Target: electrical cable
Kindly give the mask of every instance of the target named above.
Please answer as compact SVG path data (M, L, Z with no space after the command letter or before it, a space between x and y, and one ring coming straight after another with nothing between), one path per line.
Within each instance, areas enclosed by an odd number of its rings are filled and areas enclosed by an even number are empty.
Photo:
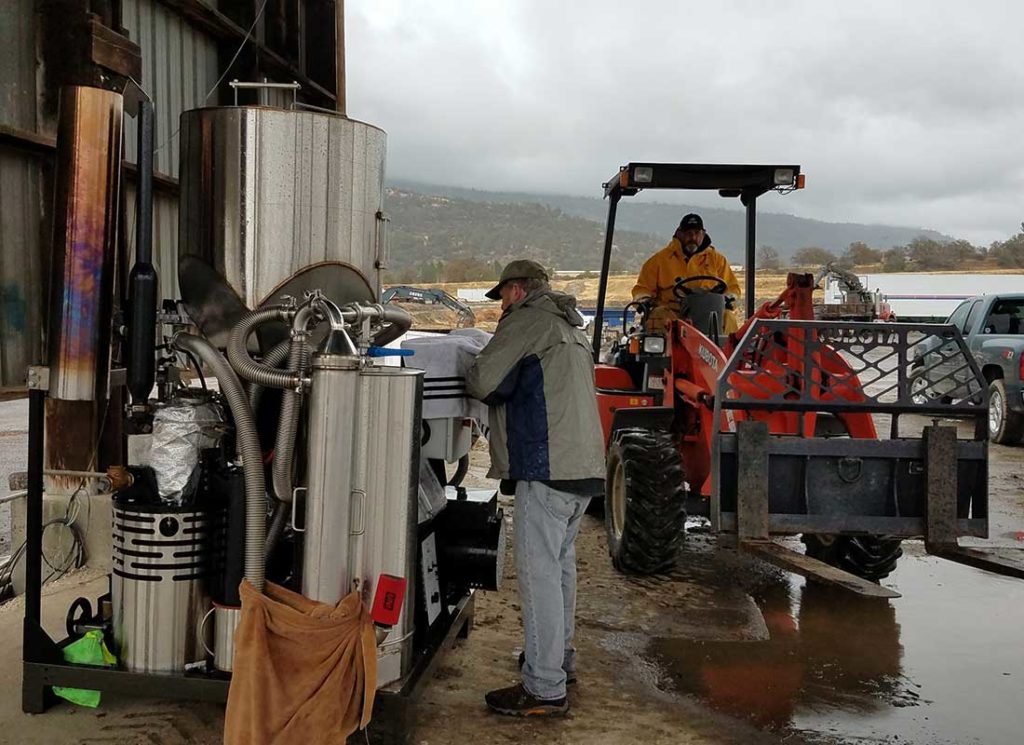
M205 106L209 98L224 80L246 45L252 37L252 33L263 14L269 0L263 0L262 4L258 10L244 38L221 75L211 88L207 92L202 101L202 105ZM178 135L180 131L180 126L162 143L158 146L154 148L154 156L173 141Z
M201 384L203 391L209 391L207 383L200 364L195 356L190 351L185 351L184 353L187 357L195 369Z
M62 517L49 520L43 523L42 530L44 539L48 528L56 526L64 526L71 536L71 545L67 551L61 550L59 557L48 557L45 550L41 551L43 563L52 571L41 581L43 585L52 580L61 578L70 570L84 565L86 558L85 546L81 531L76 523L80 515L79 495L85 495L87 504L86 523L91 518L91 501L85 489L84 479L69 499ZM27 537L11 555L8 560L0 569L0 603L10 595L13 588L13 576L16 568L27 552Z

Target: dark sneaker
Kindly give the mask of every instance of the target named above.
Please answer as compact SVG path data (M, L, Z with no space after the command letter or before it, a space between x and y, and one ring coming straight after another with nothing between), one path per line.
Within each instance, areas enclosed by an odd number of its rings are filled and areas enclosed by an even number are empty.
M554 717L566 715L569 708L566 697L550 700L539 699L530 694L521 683L509 687L495 690L485 694L485 700L488 707L499 714L523 717Z
M570 672L566 671L566 685L573 685L577 683L577 675L575 671ZM518 668L521 670L525 663L525 652L520 652L518 660Z

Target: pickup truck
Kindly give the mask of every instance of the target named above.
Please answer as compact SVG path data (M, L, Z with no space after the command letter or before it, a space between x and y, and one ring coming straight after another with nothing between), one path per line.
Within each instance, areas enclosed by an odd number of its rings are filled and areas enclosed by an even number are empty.
M989 386L989 436L991 441L1000 444L1017 444L1024 438L1024 315L1024 293L1000 293L969 298L955 308L945 322L958 328ZM911 385L916 399L957 398L957 393L963 391L962 374L950 369L943 355L946 345L937 337L931 337L914 349L915 362L911 375Z

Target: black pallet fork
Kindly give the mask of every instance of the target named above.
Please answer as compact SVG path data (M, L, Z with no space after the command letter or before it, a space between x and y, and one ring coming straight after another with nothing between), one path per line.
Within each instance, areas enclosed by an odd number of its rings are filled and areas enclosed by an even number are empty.
M718 378L714 420L722 424L739 417L734 430L722 425L713 437L712 530L734 537L742 549L785 569L871 597L899 597L896 592L773 542L773 536L798 534L863 535L897 538L924 538L926 550L933 555L1003 575L1024 578L1024 559L999 557L988 550L959 546L959 537L988 537L988 478L987 384L958 330L951 325L759 320L750 328ZM795 415L813 413L834 426L802 436L769 434L767 422L745 417L738 412L790 412ZM870 413L881 435L878 440L847 437L841 418L850 413ZM920 437L900 431L907 415L929 418ZM965 419L971 426L967 437L941 419ZM837 375L835 369L837 358L845 362L851 372ZM750 385L756 374L767 385Z

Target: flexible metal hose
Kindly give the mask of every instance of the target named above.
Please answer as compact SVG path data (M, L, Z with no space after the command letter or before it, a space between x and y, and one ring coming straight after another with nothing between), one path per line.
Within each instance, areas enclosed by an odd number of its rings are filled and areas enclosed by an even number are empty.
M249 336L261 325L275 321L291 323L296 311L290 308L275 307L254 311L241 320L232 331L227 348L227 357L238 376L265 387L292 389L298 388L302 383L302 378L294 373L281 371L255 361L248 353L247 344Z
M252 411L238 377L228 362L207 340L191 334L177 333L172 339L171 346L181 351L193 353L211 369L219 384L235 423L237 450L242 460L245 490L245 525L244 570L245 578L261 593L265 585L264 540L266 533L266 494L262 455Z
M285 502L277 502L274 507L271 517L270 525L264 545L264 553L265 561L269 559L288 522L290 509L290 505Z
M295 446L302 400L302 393L293 389L282 391L282 405L275 447L272 481L275 496L279 501L291 503L292 499L292 478ZM291 338L291 344L289 368L301 377L305 376L310 364L311 354L303 334L297 334Z
M281 364L287 360L290 348L290 340L283 340L273 347L263 358L262 364L275 369L280 368ZM251 383L248 394L250 406L255 416L258 411L259 406L265 387L256 383Z

